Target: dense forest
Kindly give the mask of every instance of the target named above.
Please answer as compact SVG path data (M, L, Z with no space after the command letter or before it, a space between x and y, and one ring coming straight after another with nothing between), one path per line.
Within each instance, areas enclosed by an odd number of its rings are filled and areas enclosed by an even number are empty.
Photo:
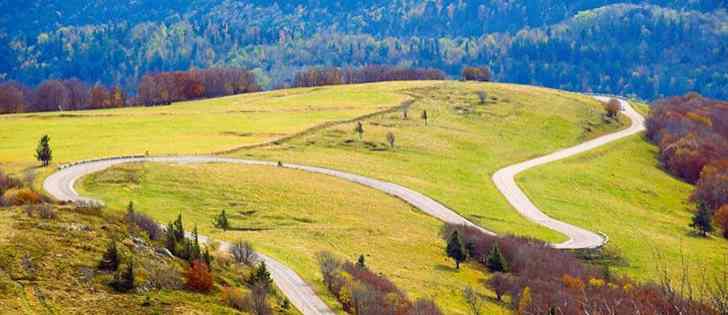
M724 1L709 0L587 1L544 1L448 0L426 1L402 0L345 1L297 0L281 1L179 0L118 2L107 0L89 2L50 0L25 2L5 1L0 4L0 78L34 85L46 79L78 78L90 84L116 85L133 94L139 81L145 73L219 67L232 67L252 70L263 88L292 84L296 71L306 67L356 67L375 64L439 69L456 78L466 65L487 65L492 69L494 80L534 84L581 91L607 92L652 99L694 91L713 98L728 98L728 17Z

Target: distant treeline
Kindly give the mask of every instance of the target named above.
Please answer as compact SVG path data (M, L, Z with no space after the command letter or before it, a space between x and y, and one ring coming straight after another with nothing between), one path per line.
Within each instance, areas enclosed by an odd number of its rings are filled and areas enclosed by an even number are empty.
M655 102L647 122L647 137L660 148L660 159L665 168L674 175L697 186L692 198L699 206L698 211L707 211L723 230L724 236L728 237L728 102L724 102L705 98L695 93L684 96L674 97Z
M261 91L261 87L257 82L256 76L248 70L232 68L214 68L210 69L153 73L144 75L138 85L137 94L129 97L119 86L108 87L98 84L91 86L77 79L59 80L46 80L34 89L17 82L0 83L0 114L14 113L115 108L129 106L149 106L166 105L174 102L231 95ZM323 68L305 69L295 75L292 87L307 87L342 84L411 80L443 80L447 78L441 70L426 68L414 68L371 65L366 67L341 69L333 68ZM485 68L471 68L480 71L490 71ZM483 76L471 79L483 80Z
M292 84L293 87L308 87L330 85L362 83L388 81L429 80L442 80L446 79L446 75L440 70L428 68L411 68L376 65L371 65L358 68L347 68L343 69L333 68L318 68L305 70L297 73Z

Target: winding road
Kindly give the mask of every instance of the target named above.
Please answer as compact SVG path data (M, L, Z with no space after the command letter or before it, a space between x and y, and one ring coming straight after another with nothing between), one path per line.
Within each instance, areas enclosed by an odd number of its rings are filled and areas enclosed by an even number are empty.
M566 242L553 245L558 248L572 249L600 247L605 242L604 238L597 234L548 217L533 204L519 188L514 179L515 175L530 168L577 154L642 131L644 118L623 100L625 114L633 121L629 128L535 159L504 168L493 175L494 183L517 211L530 220L548 227L567 235L570 239ZM80 196L74 189L75 182L82 177L120 164L146 162L173 163L222 163L269 166L276 167L276 162L248 160L210 156L188 156L154 157L132 156L80 162L63 166L44 181L43 187L54 198L64 201L88 201L93 199ZM462 224L475 227L488 234L495 234L472 223L440 203L420 193L399 185L379 180L332 169L285 163L282 167L332 176L373 188L401 199L422 211L447 223ZM259 254L259 258L266 262L269 267L272 277L278 287L288 298L304 315L333 314L326 304L317 296L312 288L294 271L270 257ZM230 247L229 243L222 242L222 247Z

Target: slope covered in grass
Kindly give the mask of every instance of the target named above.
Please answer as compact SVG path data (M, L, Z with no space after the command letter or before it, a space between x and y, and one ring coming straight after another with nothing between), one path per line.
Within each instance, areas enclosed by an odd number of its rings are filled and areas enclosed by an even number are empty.
M342 86L322 88L294 89L232 96L220 98L177 103L170 106L53 113L6 115L0 116L3 131L0 135L0 164L6 168L15 169L36 165L33 153L39 139L45 134L50 135L55 164L85 159L119 155L144 154L148 152L153 155L168 154L204 154L242 145L262 143L280 138L326 122L345 120L400 105L408 96L403 93L404 89L436 84L432 82L400 82L392 83Z
M593 137L625 127L623 122L606 123L602 118L603 110L600 103L588 96L537 87L504 84L448 82L434 87L411 90L416 100L409 109L407 120L401 112L381 115L363 121L363 140L353 133L355 124L338 125L276 146L241 151L231 155L239 157L278 160L340 169L400 184L425 194L447 205L470 220L498 233L506 234L511 233L536 237L549 241L557 242L565 240L564 236L526 220L513 210L491 182L490 176L500 168L577 144ZM389 148L385 136L389 131L395 136L395 148ZM487 92L487 100L481 104L478 95L479 90ZM429 120L427 124L420 118L423 111L427 111Z
M468 314L460 291L466 286L478 287L486 294L479 282L485 278L476 267L465 267L456 273L453 263L445 257L443 245L439 240L440 222L420 212L397 199L371 189L331 177L294 170L268 167L215 164L189 165L133 164L116 167L87 177L80 185L82 193L108 201L110 209L124 209L125 203L133 199L138 210L147 213L162 222L172 221L180 212L190 229L196 224L202 234L231 241L248 240L259 250L281 261L302 276L333 307L339 307L330 295L323 284L316 260L316 254L321 251L329 251L353 261L362 253L371 269L383 273L413 298L433 298L447 314ZM213 220L224 208L229 216L233 230L223 231L214 227ZM494 304L487 304L488 312L496 314L504 310Z
M703 238L693 235L689 226L695 205L688 202L692 187L664 172L657 164L657 148L637 135L587 153L528 171L517 178L519 184L534 202L547 214L557 219L593 230L606 233L609 237L609 247L617 250L623 259L615 264L616 269L638 279L657 279L660 275L657 267L667 267L674 278L678 279L682 272L683 258L687 261L692 277L700 277L704 274L710 276L719 271L717 267L725 264L728 243L718 237Z

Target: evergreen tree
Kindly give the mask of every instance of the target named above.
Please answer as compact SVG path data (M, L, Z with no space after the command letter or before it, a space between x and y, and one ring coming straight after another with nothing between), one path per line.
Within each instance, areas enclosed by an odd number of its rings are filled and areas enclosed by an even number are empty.
M230 227L229 221L226 215L226 211L222 209L222 211L216 218L215 223L215 227L223 229L225 231L227 231Z
M127 207L127 213L129 216L133 215L135 211L134 206L134 205L133 201L130 201Z
M357 123L354 129L354 132L357 133L360 139L360 141L363 137L363 135L364 131L363 126L361 122L357 122Z
M212 260L212 256L211 256L208 248L206 248L204 253L203 255L203 259L206 264L211 271L212 268L212 264L211 266Z
M174 220L173 226L173 230L175 238L178 243L184 240L185 238L185 234L181 215L180 213L175 221Z
M201 248L199 242L199 236L197 227L195 224L192 234L192 240L189 253L189 259L190 261L197 260L202 257L201 256Z
M48 166L52 158L52 150L49 143L50 139L48 135L44 135L40 140L36 150L35 156L38 161L42 162L44 167Z
M166 237L165 246L173 255L177 255L176 251L177 247L177 241L175 233L175 227L174 223L170 223L167 225L166 232Z
M710 210L705 204L701 203L698 206L698 210L692 218L692 223L689 225L692 227L699 233L704 237L706 237L708 233L712 232L713 228L711 220L712 218L712 214Z
M506 260L499 248L497 243L492 247L490 252L486 258L486 267L492 272L508 272L508 265Z
M460 263L464 261L467 257L465 247L464 249L463 243L459 235L458 231L454 231L451 235L448 241L446 249L447 256L455 260L456 265L456 269L459 269Z
M133 263L133 259L130 259L127 265L127 269L123 272L115 274L114 278L111 283L111 285L116 291L121 292L128 292L132 290L135 285L134 283L135 281Z
M271 276L264 261L263 260L256 268L252 273L249 279L249 284L254 286L257 284L261 285L268 289L272 287L271 286L273 281Z
M428 123L428 115L426 110L423 110L421 115L421 119L423 119L425 123L426 126Z
M357 262L356 266L360 269L362 270L366 270L367 269L364 255L360 255L357 261Z
M116 244L116 240L111 240L108 246L106 251L103 256L101 261L100 261L97 269L107 271L117 271L120 263L120 256Z

